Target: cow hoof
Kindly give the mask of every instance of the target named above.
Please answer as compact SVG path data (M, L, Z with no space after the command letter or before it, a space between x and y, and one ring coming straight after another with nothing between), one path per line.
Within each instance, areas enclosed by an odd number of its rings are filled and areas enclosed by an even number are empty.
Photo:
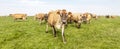
M68 42L63 42L65 44Z
M55 35L54 37L56 37Z
M81 27L76 27L79 29Z
M48 33L48 31L44 31L47 33Z

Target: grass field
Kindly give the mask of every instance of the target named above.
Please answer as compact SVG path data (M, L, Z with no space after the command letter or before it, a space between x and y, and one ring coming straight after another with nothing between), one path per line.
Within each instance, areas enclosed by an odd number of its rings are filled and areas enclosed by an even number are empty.
M49 28L49 32L47 33L45 33L45 27L46 27L45 23L44 23L40 25L38 21L33 20L33 17L27 17L29 18L25 21L16 21L15 23L11 17L0 17L0 49L120 49L120 17L113 19L107 19L102 17L97 20L94 20L94 18L90 24L82 24L81 28L79 29L75 28L73 24L69 24L67 28L65 30L65 34L67 41L67 43L65 44L63 44L61 36L61 32L60 30L56 31L59 33L57 33L57 37L53 37L52 30L53 29Z

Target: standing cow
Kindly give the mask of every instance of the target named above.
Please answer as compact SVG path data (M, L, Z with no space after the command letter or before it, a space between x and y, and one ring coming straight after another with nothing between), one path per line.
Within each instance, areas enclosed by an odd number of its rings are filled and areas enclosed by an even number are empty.
M67 22L70 23L72 23L72 16L73 18L72 12L68 12Z
M56 37L56 28L59 29L61 29L62 33L61 31L62 35L62 39L65 44L66 42L66 40L64 35L65 25L67 21L67 17L66 10L62 10L62 12L61 12L57 10L58 11L53 11L49 12L48 20L47 23L46 32L48 32L48 26L51 26L53 31L54 37Z
M98 16L96 14L92 14L92 19L93 17L96 21L98 18Z
M90 23L91 17L92 19L92 14L90 13L85 13L82 15L82 19L84 23Z
M14 19L15 20L19 19L26 20L27 14L10 14L10 17L11 15Z
M72 15L71 19L74 23L75 22L76 27L79 28L81 27L82 19L82 15L79 13L72 13Z
M39 13L37 14L36 14L34 18L35 20L39 20L41 25L41 23L42 23L45 18L45 14L43 13Z

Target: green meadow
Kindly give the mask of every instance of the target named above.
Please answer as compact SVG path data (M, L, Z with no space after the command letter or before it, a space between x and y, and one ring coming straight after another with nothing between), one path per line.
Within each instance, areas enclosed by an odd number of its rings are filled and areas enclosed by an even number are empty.
M109 19L102 17L98 18L97 20L93 19L92 19L90 24L82 24L80 29L78 29L74 26L74 22L73 24L68 24L68 26L69 27L65 28L65 35L67 42L65 45L62 41L61 32L61 30L57 30L57 37L54 37L52 31L52 30L49 26L49 31L50 32L46 33L45 34L46 24L44 21L42 24L39 24L39 21L36 21L32 18L34 17L28 17L27 20L24 21L20 20L14 21L12 17L7 16L5 17L0 17L0 49L120 49L120 17L119 17L112 19L111 18Z

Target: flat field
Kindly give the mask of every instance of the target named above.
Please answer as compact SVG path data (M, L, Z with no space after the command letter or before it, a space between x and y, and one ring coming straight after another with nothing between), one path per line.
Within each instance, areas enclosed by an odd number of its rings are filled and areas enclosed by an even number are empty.
M15 21L11 18L13 17L0 17L0 49L120 49L120 17L119 17L112 19L111 18L109 19L102 17L101 16L98 20L92 19L92 20L90 24L82 24L80 29L78 29L73 25L75 24L69 24L67 28L65 30L65 36L67 40L67 42L65 45L62 41L61 35L61 31L59 30L57 30L57 37L54 37L52 33L52 30L49 26L49 31L50 32L46 33L45 34L46 24L44 21L40 26L39 22L34 20L33 17L27 17L29 18L25 21L17 20L19 21Z

